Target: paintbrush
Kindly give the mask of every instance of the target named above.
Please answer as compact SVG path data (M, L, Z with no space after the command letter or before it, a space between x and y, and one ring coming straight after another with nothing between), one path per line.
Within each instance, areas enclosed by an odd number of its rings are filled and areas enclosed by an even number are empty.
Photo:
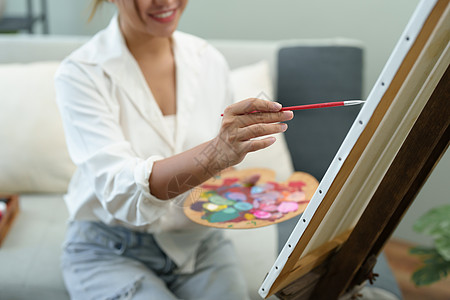
M329 102L312 104L293 106L285 107L281 107L283 108L279 111L287 111L302 110L320 108L330 107L349 106L357 105L366 103L362 100L346 100L348 101L343 101ZM250 113L254 113L259 111L253 111ZM220 115L223 116L223 114Z

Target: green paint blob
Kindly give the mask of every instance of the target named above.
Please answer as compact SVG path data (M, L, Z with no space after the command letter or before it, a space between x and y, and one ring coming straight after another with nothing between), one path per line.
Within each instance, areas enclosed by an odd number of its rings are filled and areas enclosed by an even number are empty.
M209 199L210 202L219 205L227 205L231 206L235 204L235 201L227 199L219 195L211 195Z
M223 210L212 214L208 217L208 221L212 223L221 222L226 222L234 219L238 217L239 217L239 212L236 211L231 213L226 213L225 210Z
M228 207L224 209L223 212L228 214L232 214L236 213L237 210L235 208L231 207Z

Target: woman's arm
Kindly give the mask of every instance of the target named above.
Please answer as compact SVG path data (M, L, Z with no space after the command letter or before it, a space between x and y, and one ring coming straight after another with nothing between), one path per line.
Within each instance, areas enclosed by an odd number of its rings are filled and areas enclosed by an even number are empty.
M149 180L150 192L159 199L169 199L185 192L191 188L202 183L223 170L242 161L247 153L266 148L275 142L275 137L268 137L260 139L253 139L262 136L283 132L287 129L287 124L279 123L293 118L292 111L280 112L281 107L279 103L258 99L248 99L228 106L225 110L220 131L217 137L205 143L179 154L166 159L155 162ZM258 110L258 113L250 113Z

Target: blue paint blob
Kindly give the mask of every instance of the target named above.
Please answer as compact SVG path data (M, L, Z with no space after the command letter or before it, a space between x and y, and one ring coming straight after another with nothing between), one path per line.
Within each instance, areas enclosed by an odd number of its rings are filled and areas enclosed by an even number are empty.
M235 204L234 207L235 208L240 211L247 211L253 208L253 205L251 203L245 202L239 202Z
M238 201L245 201L247 200L247 196L243 193L236 192L232 192L230 193L226 193L226 195L225 195L228 199Z
M264 192L264 188L263 188L260 186L253 186L251 189L251 194L258 194Z

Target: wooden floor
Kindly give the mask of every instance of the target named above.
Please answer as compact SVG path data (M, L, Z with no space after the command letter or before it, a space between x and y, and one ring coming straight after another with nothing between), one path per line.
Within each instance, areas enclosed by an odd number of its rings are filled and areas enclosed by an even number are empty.
M405 300L450 300L450 277L448 276L447 278L429 286L421 287L416 287L411 280L411 276L414 271L421 266L421 262L417 256L410 255L407 250L414 245L398 240L391 239L386 245L384 249L384 252L397 280Z

